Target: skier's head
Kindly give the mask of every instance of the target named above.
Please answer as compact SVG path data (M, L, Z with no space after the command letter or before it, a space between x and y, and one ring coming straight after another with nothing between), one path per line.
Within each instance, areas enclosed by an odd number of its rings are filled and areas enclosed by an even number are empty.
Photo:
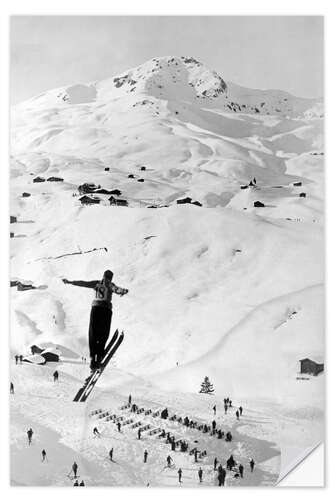
M110 270L106 270L103 275L103 281L106 282L111 282L113 277L113 272Z

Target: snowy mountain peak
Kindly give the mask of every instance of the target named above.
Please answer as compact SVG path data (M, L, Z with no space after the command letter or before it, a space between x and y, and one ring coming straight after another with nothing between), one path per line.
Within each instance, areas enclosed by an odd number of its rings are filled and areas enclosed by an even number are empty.
M119 75L97 82L93 82L86 84L81 83L69 86L51 90L29 100L23 106L29 106L66 105L79 104L97 101L108 101L115 98L143 94L158 98L172 100L187 99L194 100L200 98L215 98L226 94L227 86L224 80L216 72L209 69L193 57L181 56L165 56L151 59L146 62Z
M216 72L209 69L192 57L185 57L167 56L152 59L137 67L127 71L123 74L101 82L97 86L99 97L114 97L115 94L120 95L142 93L162 99L195 99L201 97L209 97L214 98L226 93L227 87L226 83Z
M222 78L215 72L210 70L201 63L192 57L170 57L155 58L138 67L130 73L139 80L143 79L146 89L152 93L164 94L173 87L179 89L179 87L191 87L197 96L216 97L225 92L227 88L226 84ZM117 86L128 81L128 74L124 78L120 83L119 78L114 80ZM129 84L134 85L133 79Z

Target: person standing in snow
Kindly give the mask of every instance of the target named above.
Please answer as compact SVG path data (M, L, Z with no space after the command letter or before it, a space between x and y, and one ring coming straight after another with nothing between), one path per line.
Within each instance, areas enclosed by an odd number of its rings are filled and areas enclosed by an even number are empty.
M28 440L28 444L31 445L33 433L33 431L31 427L27 432Z
M121 432L121 424L119 421L117 424L118 432Z
M42 462L43 462L47 459L47 455L45 449L43 449L41 453L42 457Z
M85 486L85 484L83 480L82 480L79 485L80 486Z
M228 406L226 402L224 405L225 414L227 414L228 408Z
M230 431L229 430L226 434L226 438L224 439L228 442L231 442L232 440L232 435Z
M242 416L243 410L242 406L240 406L239 409L240 416Z
M82 287L95 289L95 298L92 303L89 327L89 345L91 362L89 367L93 370L98 369L105 353L105 346L109 336L112 316L112 294L115 293L122 296L128 293L128 289L118 287L112 282L113 274L111 270L106 270L101 281L96 280L88 281L72 281L65 279L62 280L65 284L69 284Z
M23 360L23 355L20 355L19 358L20 364L22 364Z
M218 486L224 486L225 483L226 471L221 465L221 470L219 467L218 478Z
M78 466L76 462L74 460L74 462L72 466L72 470L74 475L74 479L78 478L77 477Z
M213 433L215 431L216 427L216 422L214 419L212 422L212 427Z
M244 468L242 464L239 464L239 473L241 478L243 478L243 474Z
M168 455L166 460L167 462L167 467L171 467L172 461L173 461L170 455Z
M240 414L238 410L237 410L235 414L236 414L237 421L238 419L239 421Z
M199 478L199 482L201 483L203 478L203 469L202 471L201 467L199 467L198 474Z
M111 448L110 452L109 450L109 455L110 461L113 461L113 448Z
M15 355L15 364L17 365L19 360L19 356L17 355Z
M79 486L78 480L76 480L73 485L74 486Z
M132 399L131 393L128 398L128 404L131 405Z
M94 437L99 437L100 439L101 435L97 427L94 427L93 432Z
M14 385L11 381L10 384L10 394L14 394Z
M178 472L178 478L180 484L182 481L182 470L180 467L178 471L177 474Z
M146 449L144 452L144 461L143 459L144 463L147 463L148 453L148 452Z
M253 457L250 462L250 466L251 472L253 472L255 463L253 459Z
M216 414L216 405L214 405L213 407L214 417Z
M58 371L56 370L53 374L53 376L54 382L58 381L59 375Z
M214 471L216 471L218 462L217 458L215 456L214 461Z
M138 429L138 440L141 440L141 429Z

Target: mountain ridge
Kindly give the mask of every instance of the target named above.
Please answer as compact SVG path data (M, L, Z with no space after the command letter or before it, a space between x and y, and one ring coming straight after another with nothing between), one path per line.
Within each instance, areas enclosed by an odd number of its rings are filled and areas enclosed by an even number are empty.
M225 80L215 71L210 69L193 57L181 56L165 56L151 59L134 68L129 69L121 74L102 80L65 86L46 91L13 107L20 109L38 104L43 106L92 103L101 101L106 102L126 96L142 94L160 99L198 101L199 105L204 104L210 106L216 105L228 112L259 114L281 114L285 116L301 116L322 100L307 98L299 98L285 91L250 89Z

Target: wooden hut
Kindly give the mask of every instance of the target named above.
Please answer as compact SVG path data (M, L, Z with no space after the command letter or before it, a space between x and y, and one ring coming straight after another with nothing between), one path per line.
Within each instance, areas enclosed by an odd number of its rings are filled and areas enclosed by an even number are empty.
M51 176L53 177L50 177L46 180L49 182L63 182L64 180L63 178L59 177Z
M192 202L192 198L189 197L185 197L187 198L177 200L177 204L191 204Z
M128 204L127 200L123 199L119 199L114 197L115 196L111 196L109 199L109 202L111 206L128 206Z
M319 359L313 360L309 358L305 358L300 360L299 359L300 365L300 373L305 374L309 374L317 376L319 373L323 372L324 368L324 364L321 359Z
M85 195L80 198L79 199L79 200L83 206L84 205L99 204L101 200L99 199L101 198L90 196Z

